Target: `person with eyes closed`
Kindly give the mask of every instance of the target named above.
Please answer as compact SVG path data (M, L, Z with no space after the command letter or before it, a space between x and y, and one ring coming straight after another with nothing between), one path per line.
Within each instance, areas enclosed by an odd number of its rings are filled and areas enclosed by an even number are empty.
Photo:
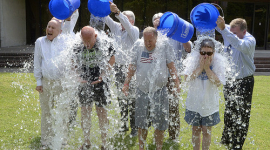
M218 88L221 84L225 85L225 67L226 61L225 57L220 54L215 52L215 47L218 47L214 39L209 37L202 39L199 38L195 43L194 49L191 55L188 55L187 60L183 62L186 67L183 72L188 86L188 92L186 102L185 121L190 125L192 125L192 144L194 150L199 150L201 141L202 141L202 145L202 150L207 150L210 148L211 138L211 128L216 125L220 122L219 109L219 88ZM202 140L201 139L201 132L202 134Z

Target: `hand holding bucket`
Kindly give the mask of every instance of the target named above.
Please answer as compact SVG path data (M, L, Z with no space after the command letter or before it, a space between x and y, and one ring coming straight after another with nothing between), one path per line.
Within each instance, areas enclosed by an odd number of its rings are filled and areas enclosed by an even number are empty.
M160 19L160 25L156 28L159 30L163 32L163 33L167 33L167 37L171 38L182 43L185 43L189 41L192 37L194 32L194 28L193 25L179 17L178 16L177 14L171 12L167 12L163 14Z
M221 8L219 5L215 4L206 3L202 3L193 8L190 14L190 16L192 23L195 27L195 28L203 30L210 30L214 29L217 25L216 22L219 15L220 17L220 14L218 10L214 5L216 5L220 7ZM223 11L222 12L223 14Z
M107 16L111 13L110 6L110 2L113 2L113 0L88 0L88 9L92 15L93 14L95 16L99 17L103 17Z
M56 18L62 20L64 20L70 17L75 10L79 8L80 4L80 0L51 0L49 3L49 9L52 15Z

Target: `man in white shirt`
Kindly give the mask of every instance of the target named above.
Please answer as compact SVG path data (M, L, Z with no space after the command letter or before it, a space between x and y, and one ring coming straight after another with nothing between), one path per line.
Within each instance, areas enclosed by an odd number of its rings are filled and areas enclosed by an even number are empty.
M219 16L216 22L217 24L216 30L221 33L224 40L224 51L232 65L230 67L230 72L228 72L228 81L224 87L225 108L224 117L224 128L221 141L222 144L231 145L233 149L242 149L248 132L249 123L254 83L254 79L253 75L255 71L254 57L256 42L255 38L251 34L247 32L247 24L245 20L241 18L234 19L230 23L230 25L226 25L223 17Z
M110 6L111 12L115 13L115 17L120 21L120 23L113 21L111 17L108 16L104 18L104 20L107 25L110 29L114 37L118 43L120 43L121 47L115 49L116 51L115 57L116 69L116 77L117 83L116 81L118 92L118 97L119 103L121 110L121 116L122 116L121 120L123 124L123 125L120 130L124 132L129 130L128 125L127 127L128 119L128 113L130 113L130 125L132 130L131 133L132 137L137 135L137 130L135 126L135 109L134 111L135 105L135 97L134 88L131 87L131 89L128 97L122 94L121 89L123 85L125 78L127 67L131 58L130 57L130 50L133 45L135 42L139 37L139 31L138 27L134 26L135 20L135 16L133 12L131 11L127 11L121 12L114 3L110 2Z
M64 68L64 64L57 59L61 56L61 51L64 50L64 47L61 48L63 41L58 37L61 32L61 22L57 20L49 20L46 30L46 36L43 36L37 39L35 44L34 63L34 75L36 79L37 83L36 89L39 93L40 104L41 108L41 149L46 149L52 146L54 133L52 127L53 121L51 112L53 108L55 98L60 97L60 95L63 91L60 80L63 75ZM61 46L57 46L60 42Z

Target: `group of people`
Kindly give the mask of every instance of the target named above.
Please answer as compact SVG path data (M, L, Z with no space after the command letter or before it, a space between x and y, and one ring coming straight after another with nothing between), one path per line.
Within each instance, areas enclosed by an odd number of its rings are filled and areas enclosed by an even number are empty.
M78 40L72 46L59 48L56 43L64 44L65 34L74 34L73 30L78 16L78 10L69 18L63 21L54 18L47 23L46 36L38 38L35 45L34 64L34 75L37 81L36 89L39 93L41 109L41 149L51 148L52 139L54 135L52 127L53 122L51 111L54 107L53 102L62 96L63 90L61 80L63 76L65 62L60 63L55 61L64 51L70 51L74 55L71 60L71 67L77 77L75 82L79 83L77 92L81 109L81 124L85 141L79 149L83 150L91 148L90 134L92 105L95 104L98 117L102 143L101 149L107 149L106 139L109 126L109 122L106 105L108 105L108 88L109 77L114 70L116 80L117 98L121 112L121 127L118 132L125 132L129 130L128 121L130 119L131 136L138 136L139 144L139 149L144 149L148 132L148 128L152 125L155 129L154 134L156 149L161 150L163 144L164 132L168 129L170 139L177 141L180 133L179 97L181 82L181 75L184 75L184 82L188 83L188 92L186 102L185 121L192 126L192 141L194 150L199 150L202 141L202 149L209 149L211 141L211 127L220 122L219 109L219 85L224 84L223 92L225 98L224 129L222 135L221 143L227 145L229 149L242 149L248 130L254 81L253 75L255 68L253 60L256 42L253 36L247 32L247 25L244 19L238 18L231 21L230 25L226 25L224 18L218 16L216 29L224 38L224 48L221 53L218 49L222 48L222 44L211 37L200 37L194 42L181 43L160 34L157 30L162 13L155 14L152 19L154 27L148 27L143 30L143 38L139 39L139 29L135 25L135 14L131 11L120 11L114 3L110 2L110 8L119 22L114 21L110 16L105 16L103 21L109 27L111 36L102 39L100 33L96 27L86 26L81 29ZM70 120L66 122L66 128L73 121L77 111L76 106L69 116ZM118 46L105 39L113 39ZM63 139L62 146L67 145ZM228 68L227 64L233 64ZM77 103L73 99L72 104Z

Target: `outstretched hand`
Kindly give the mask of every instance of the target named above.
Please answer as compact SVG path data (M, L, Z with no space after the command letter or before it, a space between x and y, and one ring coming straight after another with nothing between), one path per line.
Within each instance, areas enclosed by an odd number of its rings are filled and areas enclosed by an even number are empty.
M117 13L119 9L118 10L117 5L110 1L109 0L110 6L110 8L111 12L116 13Z

